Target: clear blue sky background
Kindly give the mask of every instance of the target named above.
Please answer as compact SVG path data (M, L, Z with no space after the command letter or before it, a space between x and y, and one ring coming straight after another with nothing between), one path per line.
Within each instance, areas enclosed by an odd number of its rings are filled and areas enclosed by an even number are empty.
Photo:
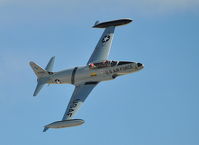
M0 76L0 145L112 145L199 145L199 47L199 0L193 0L107 0L76 0L72 1L62 0L0 0L0 64L1 68ZM37 79L27 63L32 60L44 67L51 56L56 56L54 71L85 64L90 56L102 32L102 29L92 29L91 27L97 19L103 21L127 17L134 19L134 23L116 29L113 43L109 59L118 60L138 61L145 64L145 68L139 72L118 78L113 81L105 82L96 87L75 117L83 119L87 122L82 126L57 130L49 130L46 134L42 132L44 125L61 119L73 91L74 87L70 85L52 85L44 88L36 98L32 97Z

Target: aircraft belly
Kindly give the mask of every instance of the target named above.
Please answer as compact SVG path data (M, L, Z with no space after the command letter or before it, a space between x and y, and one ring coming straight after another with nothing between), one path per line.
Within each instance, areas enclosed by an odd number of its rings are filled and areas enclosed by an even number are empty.
M93 69L93 70L88 68L84 68L82 69L78 69L75 76L75 84L83 84L87 82L98 82L103 81L108 79L109 80L111 79L110 75L107 79L107 75L104 74L104 71L100 70L102 69L96 70L98 69Z
M118 66L106 68L100 69L91 69L88 67L87 66L83 67L76 67L72 69L61 71L53 74L50 79L49 84L73 84L75 85L84 84L87 82L97 82L106 81L114 79L118 76L127 74L132 73L138 71L137 67L136 66L132 64L131 65L127 64L129 65Z
M107 68L99 69L91 69L88 67L87 66L83 67L76 67L72 69L61 71L54 74L51 77L49 84L73 84L75 85L84 84L88 82L97 82L106 81L114 79L118 76L127 74L132 73L137 71L137 67L136 66L132 64L133 65L128 65L111 67Z

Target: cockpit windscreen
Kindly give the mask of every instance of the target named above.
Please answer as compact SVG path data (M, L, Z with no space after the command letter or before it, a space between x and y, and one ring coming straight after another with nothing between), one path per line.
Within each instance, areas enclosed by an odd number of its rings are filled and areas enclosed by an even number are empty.
M93 69L102 68L108 67L112 67L116 65L117 65L118 61L109 61L108 60L101 62L97 63L93 63L89 64L89 68Z

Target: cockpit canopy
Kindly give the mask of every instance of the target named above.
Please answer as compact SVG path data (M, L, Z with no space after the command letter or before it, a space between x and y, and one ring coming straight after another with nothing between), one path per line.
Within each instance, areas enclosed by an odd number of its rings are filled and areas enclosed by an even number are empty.
M132 63L133 62L123 61L112 61L106 60L102 62L93 63L89 64L89 68L94 69L102 68L109 67L114 67L112 66L127 64Z

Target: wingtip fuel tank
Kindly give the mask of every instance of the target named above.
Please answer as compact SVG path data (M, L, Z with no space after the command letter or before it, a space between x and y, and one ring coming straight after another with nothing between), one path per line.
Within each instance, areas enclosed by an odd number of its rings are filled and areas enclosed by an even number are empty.
M52 128L56 129L59 128L64 128L69 127L78 126L84 123L85 121L81 119L69 119L67 120L57 121L49 124L45 126L44 127L44 133L47 129Z
M128 24L134 20L128 18L124 18L122 19L114 20L105 22L101 22L101 24L98 20L93 27L94 28L106 28L112 26L119 26Z

